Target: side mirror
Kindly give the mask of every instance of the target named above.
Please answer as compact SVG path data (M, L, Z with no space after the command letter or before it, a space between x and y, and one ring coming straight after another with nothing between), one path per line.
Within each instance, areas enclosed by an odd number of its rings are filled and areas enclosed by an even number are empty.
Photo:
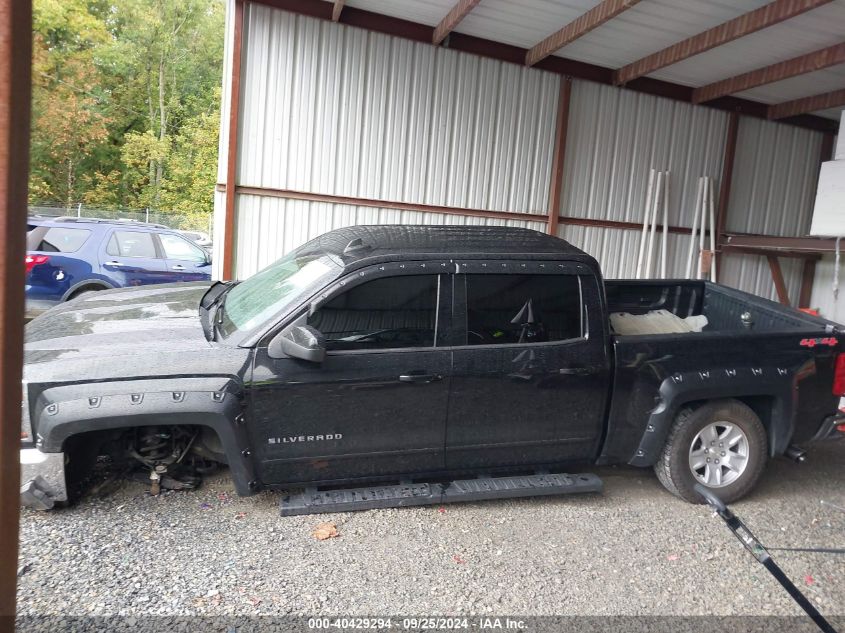
M320 364L324 359L326 351L324 337L317 329L307 325L294 325L282 331L271 340L268 346L268 355L272 358L292 357Z

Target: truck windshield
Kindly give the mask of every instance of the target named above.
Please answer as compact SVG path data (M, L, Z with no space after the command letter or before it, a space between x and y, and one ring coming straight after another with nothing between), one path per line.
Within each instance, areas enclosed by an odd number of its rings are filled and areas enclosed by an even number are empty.
M222 334L227 337L236 331L246 332L260 327L273 317L279 315L296 306L297 302L325 285L340 273L341 268L325 254L304 253L293 252L236 285L226 294L221 329Z

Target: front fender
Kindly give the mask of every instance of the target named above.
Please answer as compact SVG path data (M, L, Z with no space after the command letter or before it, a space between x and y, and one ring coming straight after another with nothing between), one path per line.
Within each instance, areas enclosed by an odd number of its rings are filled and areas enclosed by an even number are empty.
M62 451L66 440L72 436L83 433L141 426L166 425L192 425L209 427L218 434L225 453L236 490L239 495L250 495L257 489L255 470L244 423L242 385L232 377L216 377L140 380L60 386L46 389L39 396L33 409L33 420L37 441L36 445L43 453L57 453Z
M658 404L652 411L638 447L629 464L636 466L651 466L656 462L677 414L687 403L706 400L760 396L772 397L774 403L768 430L770 455L782 454L787 447L794 431L796 373L793 369L784 367L739 367L677 373L663 380L659 388Z

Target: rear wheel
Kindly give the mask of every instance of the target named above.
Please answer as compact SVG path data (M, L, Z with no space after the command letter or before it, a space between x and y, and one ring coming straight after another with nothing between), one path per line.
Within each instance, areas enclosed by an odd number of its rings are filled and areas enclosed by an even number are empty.
M767 436L761 421L749 407L735 399L710 402L696 409L684 409L677 416L655 468L658 478L670 492L692 503L704 502L693 488L697 482L710 489L726 504L741 498L753 489L762 473L767 460Z

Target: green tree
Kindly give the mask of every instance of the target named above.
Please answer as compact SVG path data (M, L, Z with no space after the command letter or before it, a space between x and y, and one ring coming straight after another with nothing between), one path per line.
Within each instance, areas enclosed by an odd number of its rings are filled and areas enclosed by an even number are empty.
M216 109L208 113L202 113L187 120L175 139L168 158L169 170L163 183L162 202L164 207L180 212L186 216L191 227L204 230L207 226L208 217L213 209L214 188L217 175L217 158L219 131L219 113Z
M78 201L104 206L171 209L198 216L197 225L204 226L212 209L216 164L222 60L224 5L220 0L34 0L34 55L33 118L30 199L67 204Z
M45 0L36 4L34 14L33 99L33 125L31 143L31 177L34 193L61 203L69 203L78 197L79 176L96 160L97 148L108 136L109 115L101 106L101 98L95 88L98 76L93 60L96 48L108 42L109 35L103 24L86 12L84 2L77 0L66 2Z
M144 132L153 134L160 142L155 149L148 142L144 145L149 150L148 179L143 191L132 190L136 197L154 207L160 206L170 139L178 133L183 124L199 113L217 108L216 87L221 83L223 8L222 3L208 0L184 0L177 2L166 0L115 0L111 27L115 36L112 56L138 60L125 74L129 80L125 89L136 104L143 98L147 119L143 127ZM137 170L137 164L132 164L129 168ZM138 154L133 152L131 156L136 159Z

